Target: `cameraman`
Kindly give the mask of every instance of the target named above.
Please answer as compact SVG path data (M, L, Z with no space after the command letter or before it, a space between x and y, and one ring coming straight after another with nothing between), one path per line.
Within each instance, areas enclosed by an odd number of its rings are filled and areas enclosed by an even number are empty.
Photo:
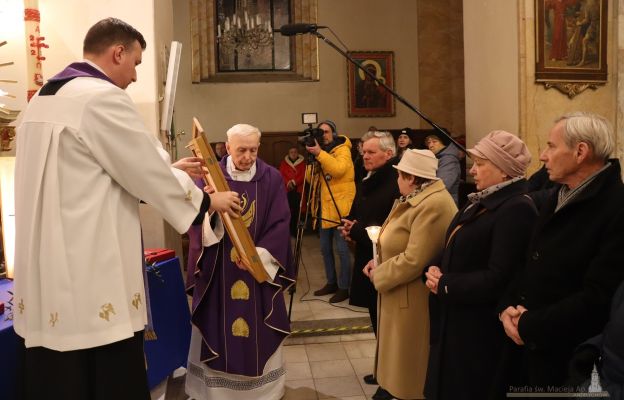
M349 289L351 278L350 259L349 250L346 242L337 229L341 224L341 218L348 215L355 195L354 168L351 156L351 142L346 136L338 135L335 123L326 119L317 126L323 131L322 139L323 143L322 148L315 139L315 146L306 146L307 151L314 155L320 166L315 173L322 173L325 178L316 179L310 178L311 165L306 172L306 177L315 183L312 190L317 197L320 189L320 216L321 220L320 241L327 282L324 287L314 292L315 296L334 294L328 302L333 303L341 302L349 298ZM340 272L337 279L333 249L334 240L340 260ZM314 201L311 206L313 216L319 215L319 201Z

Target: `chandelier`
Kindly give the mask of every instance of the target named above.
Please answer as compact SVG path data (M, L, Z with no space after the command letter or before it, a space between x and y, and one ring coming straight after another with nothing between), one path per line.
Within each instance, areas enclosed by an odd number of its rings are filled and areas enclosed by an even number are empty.
M217 25L217 39L220 46L225 52L230 53L234 51L240 54L253 55L265 47L273 44L273 34L270 20L264 21L260 14L252 12L248 7L248 0L236 0L234 11L233 15L224 17L219 19L223 22Z

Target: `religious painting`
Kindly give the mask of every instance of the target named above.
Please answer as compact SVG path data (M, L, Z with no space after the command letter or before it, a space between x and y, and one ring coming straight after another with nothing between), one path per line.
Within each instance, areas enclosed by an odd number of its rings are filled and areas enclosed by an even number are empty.
M607 42L608 0L536 0L536 81L540 82L563 83L576 83L597 84L607 82Z
M395 115L395 104L394 97L380 84L359 68L348 61L347 67L348 77L348 111L349 117L390 117ZM394 89L394 54L390 51L356 51L348 53L359 65L368 71L378 79L389 87Z

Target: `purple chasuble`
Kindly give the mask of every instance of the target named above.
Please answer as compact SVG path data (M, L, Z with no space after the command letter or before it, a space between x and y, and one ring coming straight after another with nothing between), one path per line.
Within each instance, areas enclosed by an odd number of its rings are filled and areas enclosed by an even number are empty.
M256 160L256 173L250 182L233 181L226 171L226 157L219 163L231 190L239 193L243 207L242 218L247 221L248 229L256 246L264 248L281 264L273 282L257 283L249 272L239 269L232 260L233 246L227 234L220 243L201 249L201 227L193 227L189 232L190 242L187 288L193 291L192 322L201 332L203 338L201 359L209 368L227 373L254 377L261 376L266 363L290 332L290 328L283 293L294 281L294 270L289 235L290 212L284 187L280 173L260 159Z
M105 74L90 64L86 62L75 62L66 67L65 69L53 77L49 79L49 82L55 82L69 80L79 77L90 77L99 78L107 81L113 84L115 83Z

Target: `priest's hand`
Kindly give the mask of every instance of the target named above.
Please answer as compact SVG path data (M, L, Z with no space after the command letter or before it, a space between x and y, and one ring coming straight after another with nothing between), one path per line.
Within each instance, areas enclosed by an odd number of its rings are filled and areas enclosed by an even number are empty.
M172 164L172 166L185 172L193 179L197 179L201 178L207 174L203 167L205 163L203 159L198 157L186 157L179 160Z
M215 211L229 214L233 218L238 218L240 214L241 210L240 204L239 197L238 193L231 191L227 191L225 192L216 192L209 194L211 200L210 209L209 211Z
M250 262L244 257L238 257L235 263L238 268L242 270L250 270L251 266L250 267Z

